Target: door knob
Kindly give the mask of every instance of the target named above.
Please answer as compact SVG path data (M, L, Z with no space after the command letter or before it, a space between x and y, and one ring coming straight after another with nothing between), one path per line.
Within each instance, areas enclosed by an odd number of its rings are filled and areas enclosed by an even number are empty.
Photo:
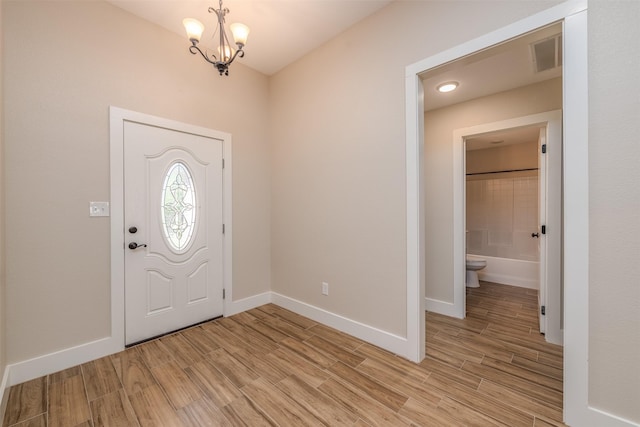
M129 233L134 234L138 231L137 227L133 226L128 229Z
M129 249L133 250L139 247L147 247L147 245L145 244L137 244L136 242L132 242L128 244Z
M539 233L532 233L531 235L532 239L533 237L538 238L539 238Z

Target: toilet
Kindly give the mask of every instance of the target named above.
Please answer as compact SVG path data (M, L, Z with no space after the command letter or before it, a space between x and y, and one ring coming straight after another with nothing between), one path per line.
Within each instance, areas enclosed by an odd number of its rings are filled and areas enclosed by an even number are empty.
M478 258L474 257L472 258L468 256L466 258L466 287L473 288L479 288L479 283L477 271L481 270L486 267L487 264L485 259Z

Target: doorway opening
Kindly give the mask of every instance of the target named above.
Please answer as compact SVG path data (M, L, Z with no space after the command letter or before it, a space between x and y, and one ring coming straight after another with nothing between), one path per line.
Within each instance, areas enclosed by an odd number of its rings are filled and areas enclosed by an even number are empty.
M454 201L454 237L455 295L460 297L454 304L463 318L466 310L466 258L483 259L485 267L478 274L487 281L536 290L538 298L539 329L550 343L562 345L562 260L561 256L562 230L562 159L561 110L556 110L454 131Z
M558 5L493 32L410 65L406 70L406 104L407 248L407 358L418 362L425 357L425 324L424 320L425 298L425 217L424 170L430 166L425 162L424 135L425 88L421 77L426 72L440 68L452 62L553 24L562 22L563 54L563 70L562 89L564 110L562 121L564 147L562 165L564 173L563 191L563 272L565 297L573 302L569 305L563 303L564 315L564 421L570 424L580 423L593 418L594 413L588 402L589 371L588 366L588 270L584 268L589 259L588 182L588 153L586 149L588 138L587 21L587 4L583 1L570 1Z

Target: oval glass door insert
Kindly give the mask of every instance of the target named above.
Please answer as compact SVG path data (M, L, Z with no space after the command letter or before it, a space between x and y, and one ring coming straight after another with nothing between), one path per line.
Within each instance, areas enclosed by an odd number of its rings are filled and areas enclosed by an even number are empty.
M161 219L163 227L163 234L168 245L175 251L181 252L186 250L191 242L196 224L196 195L191 174L185 164L181 162L176 162L170 166L166 174L162 188L161 203Z

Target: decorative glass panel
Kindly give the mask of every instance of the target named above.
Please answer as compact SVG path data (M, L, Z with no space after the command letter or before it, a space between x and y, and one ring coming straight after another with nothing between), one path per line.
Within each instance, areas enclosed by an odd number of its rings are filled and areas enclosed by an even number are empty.
M180 162L176 162L169 169L165 177L162 189L161 202L161 218L163 226L164 236L170 247L177 251L182 251L186 249L190 243L196 223L196 196L192 177L186 165Z

